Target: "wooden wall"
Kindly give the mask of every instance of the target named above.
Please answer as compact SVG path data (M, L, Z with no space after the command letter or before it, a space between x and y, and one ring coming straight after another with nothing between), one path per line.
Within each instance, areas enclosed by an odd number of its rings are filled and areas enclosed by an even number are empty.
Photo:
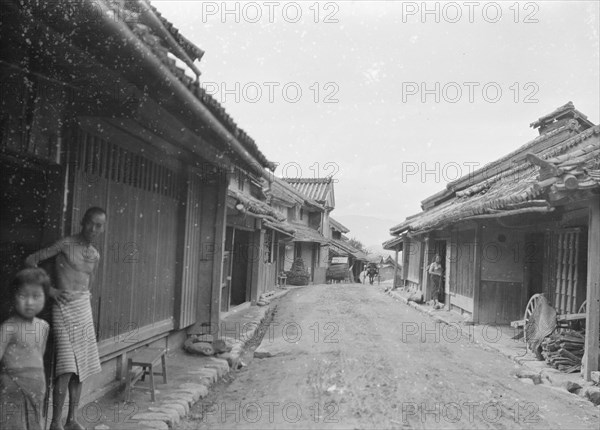
M86 209L92 206L102 206L108 214L105 232L97 246L101 254L97 277L91 290L94 318L98 325L99 341L107 340L119 335L126 335L128 342L141 341L142 333L150 331L149 327L160 325L166 331L173 328L177 283L179 279L177 257L179 243L178 226L181 203L179 195L181 187L179 172L158 163L158 159L152 159L152 151L143 152L112 143L91 134L80 131L73 136L70 168L72 168L71 233L77 233L80 229L79 222ZM111 341L110 350L119 349Z
M404 251L407 255L408 264L407 265L406 275L405 279L412 283L420 286L422 273L423 243L415 239L410 239L408 243L405 243Z
M261 284L262 286L259 295L264 293L270 291L274 290L277 284L277 262L273 262L271 263L263 263L262 280Z
M507 324L515 320L521 319L527 298L527 292L523 286L525 245L524 230L509 229L496 226L490 223L482 226L480 253L481 268L480 273L480 288L478 320L480 323L497 324Z
M201 233L201 225L204 218L202 203L203 180L199 173L189 168L187 175L187 187L184 225L184 243L182 285L178 304L179 328L187 327L195 322L198 311L199 301L198 297L202 282L199 267L200 261L215 253L214 244L204 242ZM200 314L208 314L205 303L204 308Z
M491 281L485 280L481 280L480 285L479 308L479 315L478 322L482 324L508 324L512 321L518 320L523 317L524 306L522 304L521 296L523 287L521 282Z
M457 230L453 232L449 250L446 251L451 253L450 260L451 265L450 276L450 293L460 295L466 297L473 298L474 294L475 278L475 241L476 237L475 230Z

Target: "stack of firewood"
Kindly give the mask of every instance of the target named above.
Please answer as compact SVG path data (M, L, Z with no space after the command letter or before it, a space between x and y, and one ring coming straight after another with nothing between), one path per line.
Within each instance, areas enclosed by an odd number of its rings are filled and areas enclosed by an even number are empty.
M570 330L559 333L554 333L543 341L542 346L543 355L547 363L555 368L566 373L573 373L581 370L581 364L584 351L585 340L583 335L576 331Z

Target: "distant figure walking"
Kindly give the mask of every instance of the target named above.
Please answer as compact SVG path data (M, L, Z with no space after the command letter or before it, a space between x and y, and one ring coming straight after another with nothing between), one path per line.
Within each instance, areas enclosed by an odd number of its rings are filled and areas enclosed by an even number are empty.
M373 285L374 279L378 274L379 272L376 264L372 263L370 263L368 268L367 269L367 276L368 274L370 284Z
M35 268L40 261L56 256L57 288L50 288L49 296L55 300L53 308L53 328L56 356L56 381L53 393L53 413L50 430L62 430L62 410L68 389L70 399L65 429L76 430L85 428L75 420L81 394L82 382L88 377L101 371L90 301L90 288L92 280L99 263L99 253L92 243L103 233L106 220L106 211L97 207L92 207L86 211L81 222L81 230L78 234L61 239L53 245L29 256L25 261L26 265Z

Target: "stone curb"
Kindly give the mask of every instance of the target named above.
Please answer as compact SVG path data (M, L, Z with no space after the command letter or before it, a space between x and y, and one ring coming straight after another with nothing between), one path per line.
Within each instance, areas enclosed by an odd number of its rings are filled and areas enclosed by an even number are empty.
M149 429L167 430L180 423L181 419L185 418L189 413L191 408L198 400L207 396L211 386L224 376L231 371L230 363L237 363L246 343L253 338L258 328L268 314L273 310L270 303L260 315L259 319L243 340L233 340L232 349L229 353L220 354L216 357L210 357L210 362L199 369L192 370L188 372L190 382L184 382L173 388L165 390L160 402L148 407L146 411L139 412L130 418L137 420L140 428ZM269 301L282 297L290 290L282 290L270 295ZM218 358L226 354L229 356Z
M539 370L530 366L527 360L523 357L509 353L498 347L479 341L463 330L462 326L465 323L458 323L446 320L444 317L435 314L430 310L424 308L419 304L408 300L397 292L391 290L386 292L390 296L401 301L405 304L409 306L439 322L449 325L458 325L461 329L461 333L462 337L471 342L478 344L503 355L521 366L537 374L550 382L550 387L560 389L566 393L574 394L597 405L600 400L600 388L592 385L580 389L578 393L572 393L564 388L564 382L556 384L547 374L546 369Z
M436 321L443 323L447 325L458 325L461 329L461 337L469 341L478 343L469 333L464 331L461 326L464 324L448 321L441 316L434 313L430 310L424 308L420 305L414 302L408 300L404 297L398 293L394 291L389 291L386 293L392 297L401 301L405 304L422 313L427 315Z

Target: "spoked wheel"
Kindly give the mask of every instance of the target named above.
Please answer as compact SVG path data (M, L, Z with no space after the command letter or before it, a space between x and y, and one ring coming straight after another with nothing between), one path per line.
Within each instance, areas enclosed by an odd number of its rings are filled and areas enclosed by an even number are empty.
M531 317L535 309L539 304L544 294L534 294L530 299L527 304L524 317L525 325L523 331L524 335L524 341L527 349L527 324Z

